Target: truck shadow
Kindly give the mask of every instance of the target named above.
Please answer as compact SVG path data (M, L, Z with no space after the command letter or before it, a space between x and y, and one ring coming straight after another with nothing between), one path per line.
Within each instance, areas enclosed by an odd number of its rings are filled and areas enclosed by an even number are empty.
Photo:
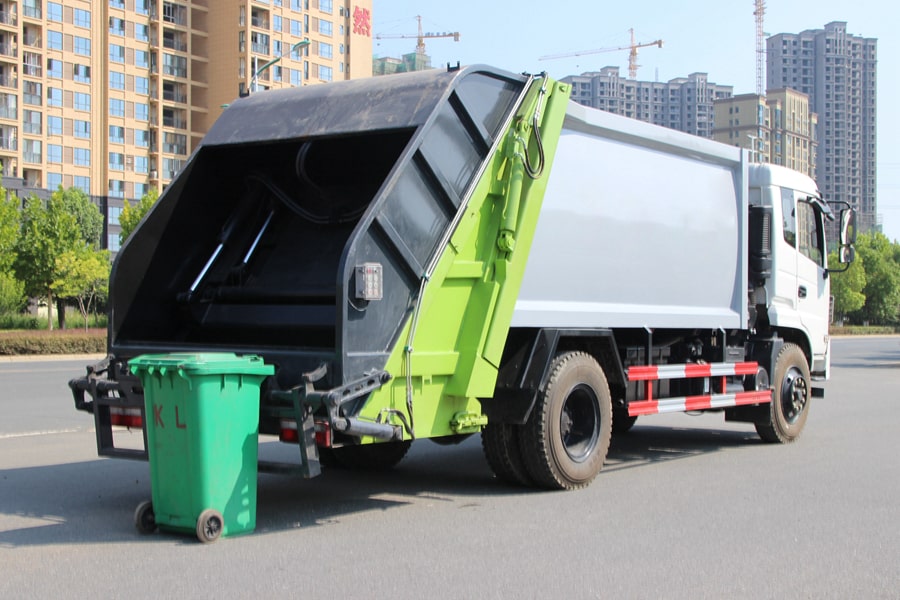
M332 526L361 513L379 513L412 505L446 503L463 509L479 502L477 498L554 493L503 484L493 476L482 454L480 436L474 436L457 446L445 447L423 441L414 444L408 456L392 471L370 472L330 469L314 481L281 475L259 474L256 535L313 527ZM100 459L83 462L0 470L0 549L58 544L88 544L145 541L149 543L197 543L193 535L139 535L134 528L133 514L139 503L150 498L151 486L148 463ZM759 439L751 432L725 430L638 426L630 433L613 438L604 474L760 444ZM261 454L267 450L268 443L262 443ZM594 485L602 485L603 473Z

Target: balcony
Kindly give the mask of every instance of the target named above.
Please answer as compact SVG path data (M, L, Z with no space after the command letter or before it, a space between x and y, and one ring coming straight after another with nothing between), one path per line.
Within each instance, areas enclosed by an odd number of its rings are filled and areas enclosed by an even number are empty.
M15 57L17 56L17 49L14 43L6 42L0 42L0 55L4 56Z
M163 122L163 126L172 128L181 129L187 129L187 121L184 117L174 116L175 115L170 116L164 115L162 120Z
M17 150L17 141L16 137L12 136L0 136L0 149L5 150L13 151Z
M17 14L7 11L0 11L0 25L6 25L14 27L17 26Z
M163 65L163 74L165 75L183 78L187 78L187 69L188 68L174 65Z
M42 19L42 12L40 7L28 6L23 6L22 9L23 15L28 18L35 19Z

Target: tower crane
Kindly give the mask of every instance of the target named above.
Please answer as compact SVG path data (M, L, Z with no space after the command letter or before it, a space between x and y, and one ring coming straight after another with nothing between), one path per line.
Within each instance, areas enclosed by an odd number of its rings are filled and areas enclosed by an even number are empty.
M754 0L754 14L756 26L756 93L760 96L764 95L764 74L766 57L764 25L764 18L766 6L765 0Z
M539 60L550 60L568 57L625 50L630 50L629 59L629 78L635 79L639 65L637 63L638 49L646 47L655 46L662 48L664 43L662 39L657 40L645 43L637 43L635 40L634 29L630 29L631 43L626 46L588 50L574 52L546 55L539 58Z
M459 41L460 32L448 32L424 33L422 26L422 17L417 15L416 18L418 22L418 34L376 34L375 39L394 39L417 38L416 53L421 55L425 55L425 46L424 39L429 38L454 38L454 41Z

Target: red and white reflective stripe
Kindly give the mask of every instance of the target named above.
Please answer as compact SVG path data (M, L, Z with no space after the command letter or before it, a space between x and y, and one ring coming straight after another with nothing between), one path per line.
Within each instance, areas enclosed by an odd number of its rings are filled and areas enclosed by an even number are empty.
M763 390L721 394L704 395L656 400L635 401L628 404L629 416L635 416L723 408L744 405L767 403L771 401L771 391Z
M130 408L110 406L109 410L110 416L110 424L116 426L133 427L137 428L143 426L142 410L139 408Z
M674 379L708 377L755 375L758 369L758 362L742 362L740 363L696 363L665 365L633 366L627 369L628 381L653 381L665 379Z

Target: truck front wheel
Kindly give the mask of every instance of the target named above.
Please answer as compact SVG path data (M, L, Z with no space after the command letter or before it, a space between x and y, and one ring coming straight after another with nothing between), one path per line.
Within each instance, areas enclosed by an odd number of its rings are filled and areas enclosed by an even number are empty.
M537 485L551 489L574 489L587 486L601 470L609 447L612 423L611 397L606 377L602 369L593 357L583 352L567 352L556 356L550 366L550 377L541 392L528 420L520 432L520 447L528 473Z
M774 366L773 381L774 391L767 422L756 423L756 429L762 440L772 443L790 443L797 439L803 428L808 416L811 391L809 365L803 352L796 344L785 344L779 353Z

